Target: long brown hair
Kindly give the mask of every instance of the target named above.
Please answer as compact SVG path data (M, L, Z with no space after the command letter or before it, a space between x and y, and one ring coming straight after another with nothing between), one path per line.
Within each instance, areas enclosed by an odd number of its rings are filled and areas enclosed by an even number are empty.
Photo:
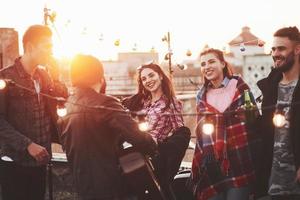
M170 80L166 74L164 72L159 65L152 63L151 64L143 65L139 67L137 71L138 73L137 82L138 80L138 96L142 97L144 101L145 100L152 97L151 96L151 93L144 88L141 78L141 72L144 71L142 70L147 68L151 69L156 72L162 77L161 84L163 93L167 98L167 103L165 109L169 108L171 103L173 104L175 109L176 109L176 107L174 101L175 94L173 86Z
M222 51L218 49L210 48L208 49L206 49L200 53L200 57L204 55L212 53L213 54L222 62L225 63L225 67L223 69L223 73L224 77L226 77L231 78L233 75L232 69L230 65L229 65L227 61L225 61L224 55ZM204 76L204 85L206 86L209 82Z

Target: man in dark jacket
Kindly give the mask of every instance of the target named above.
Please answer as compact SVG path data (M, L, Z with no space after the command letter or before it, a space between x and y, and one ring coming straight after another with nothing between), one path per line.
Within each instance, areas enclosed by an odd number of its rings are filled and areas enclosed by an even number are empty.
M258 174L261 192L269 194L273 199L300 199L300 112L300 84L299 80L300 70L300 34L297 27L287 27L275 31L272 49L272 55L274 62L275 69L270 73L268 77L259 81L258 86L262 92L263 97L262 106L262 111L261 126L263 141L264 152L262 156L261 168ZM281 109L285 116L286 120L283 126L279 127L274 125L272 121L276 106Z
M92 56L82 55L78 55L73 60L71 66L71 80L74 87L75 87L74 94L69 97L66 104L67 108L67 115L59 120L62 141L72 170L76 189L81 199L86 200L90 200L111 199L115 200L128 198L125 190L118 162L118 153L121 140L125 140L130 143L140 151L144 153L152 154L156 149L156 145L150 135L139 131L137 125L124 109L118 100L114 98L101 93L104 76L103 68L101 62Z
M16 59L13 65L5 68L0 71L0 77L6 79L12 80L15 84L8 85L5 89L0 91L0 122L1 174L2 192L3 200L40 200L44 199L46 179L46 165L51 157L51 138L53 134L57 134L56 119L56 104L50 99L41 94L42 93L52 96L67 96L67 89L64 84L60 83L57 77L50 76L45 69L50 69L49 66L45 68L40 67L40 65L47 66L51 58L52 50L52 33L49 27L41 25L35 25L28 28L23 37L23 43L24 53L22 57Z

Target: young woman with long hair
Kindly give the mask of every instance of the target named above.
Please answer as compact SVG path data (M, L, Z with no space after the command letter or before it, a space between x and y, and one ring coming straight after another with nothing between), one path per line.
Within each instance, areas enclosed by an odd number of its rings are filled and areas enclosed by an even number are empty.
M178 170L190 140L190 129L184 126L182 114L182 103L176 98L173 86L170 80L165 74L159 65L151 63L151 64L144 65L138 68L137 74L138 86L138 93L129 98L124 100L123 103L130 111L139 111L146 114L146 119L148 122L148 132L158 144L158 156L153 158L153 164L155 169L155 173L162 187L164 193L168 200L173 198L170 189L170 185Z
M243 81L241 77L233 75L230 67L224 58L223 52L217 49L206 49L200 55L201 71L204 77L204 85L198 92L196 101L197 105L197 125L196 132L197 142L192 165L192 169L191 182L194 195L197 200L248 200L252 192L251 188L255 177L254 168L250 145L251 141L251 132L246 125L246 119L238 113L232 111L238 110L245 104L245 91L249 91L252 103L256 104L247 84ZM208 118L214 125L214 131L210 134L205 134L202 129L202 125ZM206 113L213 113L209 115Z

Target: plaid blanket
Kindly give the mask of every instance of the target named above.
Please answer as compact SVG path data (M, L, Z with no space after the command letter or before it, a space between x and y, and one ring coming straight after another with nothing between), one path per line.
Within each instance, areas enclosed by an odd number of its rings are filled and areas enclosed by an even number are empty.
M247 131L245 122L236 112L232 112L244 105L244 91L250 88L240 77L235 76L231 77L238 80L236 91L231 105L222 113L206 102L206 88L204 87L198 92L197 99L197 111L198 115L197 120L198 124L196 130L197 142L192 165L191 183L194 194L198 200L204 200L233 187L242 187L253 183L255 178L253 165L249 145L250 135ZM216 113L208 116L214 123L215 129L212 135L204 135L200 129L206 115L200 114L204 112L209 112ZM251 93L252 104L256 105L254 99Z

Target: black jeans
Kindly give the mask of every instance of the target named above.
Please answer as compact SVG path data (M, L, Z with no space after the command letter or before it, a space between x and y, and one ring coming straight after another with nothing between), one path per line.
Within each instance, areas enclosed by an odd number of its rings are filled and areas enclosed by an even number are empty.
M274 196L271 196L271 199L274 200L300 200L300 195L278 195Z
M15 164L17 163L2 161L0 158L0 167L1 179L0 177L2 188L2 200L42 200L45 198L46 176L46 166L32 167L26 167Z

